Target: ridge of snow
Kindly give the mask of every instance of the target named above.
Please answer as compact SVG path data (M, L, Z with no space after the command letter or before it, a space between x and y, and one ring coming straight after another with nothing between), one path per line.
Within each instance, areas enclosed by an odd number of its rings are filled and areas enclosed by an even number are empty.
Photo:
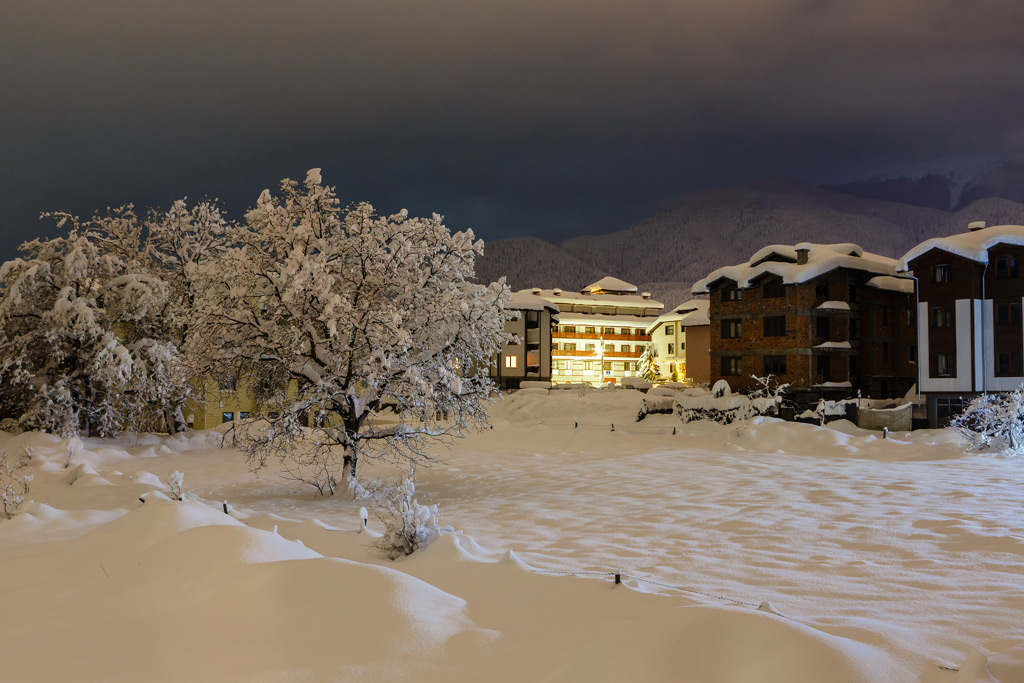
M945 237L932 238L921 243L902 256L898 262L898 271L903 272L909 270L909 262L934 249L938 249L984 264L988 263L988 250L999 244L1005 244L1024 247L1024 226L1016 225L1000 225Z

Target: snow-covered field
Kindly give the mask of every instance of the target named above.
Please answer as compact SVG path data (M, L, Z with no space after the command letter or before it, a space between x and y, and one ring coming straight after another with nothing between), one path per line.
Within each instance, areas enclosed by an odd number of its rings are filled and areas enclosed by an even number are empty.
M373 539L358 531L360 502L340 496L320 500L273 475L253 478L237 450L219 448L214 434L84 441L70 468L63 468L68 443L42 434L0 436L0 448L16 459L32 448L31 491L14 520L0 520L0 681L147 681L156 680L535 681L880 682L1024 681L1024 460L964 453L949 431L924 431L882 439L844 423L825 428L762 419L730 428L658 415L633 423L642 396L634 391L546 394L523 392L495 406L494 429L471 436L440 455L446 464L419 470L420 503L439 503L441 523L456 528L422 552L392 563L370 547ZM184 472L185 502L165 500L158 492L173 471ZM395 477L387 467L366 467L363 479ZM614 586L611 573L622 572L624 585Z

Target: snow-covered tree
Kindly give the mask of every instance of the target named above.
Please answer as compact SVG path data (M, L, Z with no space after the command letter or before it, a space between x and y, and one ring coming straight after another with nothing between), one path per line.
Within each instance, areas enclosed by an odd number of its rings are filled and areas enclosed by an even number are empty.
M0 265L0 385L17 387L22 400L14 408L23 424L65 435L88 433L112 434L134 424L170 393L184 391L184 375L176 347L161 335L169 293L167 283L149 272L143 260L143 227L130 205L83 222L66 213L52 214L67 236L30 241L20 247L24 257Z
M971 449L980 449L994 446L1010 452L1020 452L1024 447L1024 385L1011 392L980 394L969 403L964 412L952 419L950 424L966 441Z
M355 475L357 460L367 456L415 461L426 457L425 447L434 440L446 442L486 419L485 405L494 390L486 372L490 356L504 339L508 290L504 283L473 284L474 260L483 250L471 231L451 233L438 217L380 216L366 203L342 209L333 189L324 185L316 168L300 183L284 180L278 197L264 190L243 225L227 227L227 248L196 270L203 276L200 327L187 343L190 357L209 360L210 373L234 373L240 389L251 394L262 406L268 421L236 429L236 442L246 450L253 469L260 470L276 455L296 477L334 481L335 473ZM379 415L389 405L402 416L397 424Z
M654 349L653 345L649 344L645 348L637 364L637 375L643 379L650 382L654 382L658 380L660 376L660 371Z

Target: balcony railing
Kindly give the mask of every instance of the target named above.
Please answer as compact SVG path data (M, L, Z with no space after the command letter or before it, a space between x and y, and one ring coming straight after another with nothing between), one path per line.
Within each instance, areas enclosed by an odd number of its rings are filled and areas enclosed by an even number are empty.
M651 335L637 334L630 335L614 334L586 333L575 332L571 333L567 332L553 332L551 336L555 339L575 339L598 340L621 341L651 341Z

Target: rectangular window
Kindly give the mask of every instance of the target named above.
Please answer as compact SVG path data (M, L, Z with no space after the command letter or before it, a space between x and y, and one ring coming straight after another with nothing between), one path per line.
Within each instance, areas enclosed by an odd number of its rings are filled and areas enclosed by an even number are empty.
M999 279L1019 278L1019 261L1015 256L1007 254L1002 256L997 260L996 267L996 277Z
M595 334L595 327L591 326L588 326L584 328L584 333L587 334Z
M889 316L888 313L889 309L887 306L883 306L880 310L880 325L888 325L888 320Z
M608 353L614 352L614 345L612 344L605 344L604 346L604 350L607 354Z
M828 340L830 336L830 319L826 317L818 317L816 320L816 336Z
M953 417L962 413L966 406L965 401L961 398L937 398L936 403L937 419L938 425L943 427L948 425L949 420Z
M234 420L234 412L222 412L222 422L230 422Z
M565 350L568 351L575 351L576 349L576 344L574 343L566 343L565 346Z
M829 289L827 282L817 282L815 288L815 294L816 298L821 299L828 299L828 295Z
M786 356L782 355L778 356L764 356L763 374L782 375L786 373Z
M1004 377L1017 377L1022 375L1022 355L1020 351L1012 352L1000 352L996 354L997 361L996 366L996 375Z
M606 327L604 328L603 329L603 333L606 334L615 334L615 328L610 327Z
M629 344L622 344L619 349L623 352L628 352L632 349L631 348Z
M621 329L620 333L623 335L627 335L627 336L632 334L632 332L630 328L624 328L626 327L622 328Z
M585 346L585 350L589 352L592 352L596 350L596 348L595 344L591 343L587 343Z
M948 263L940 263L933 266L933 282L938 283L951 282L952 278L952 266Z
M1013 302L1011 303L996 303L996 325L1020 324L1021 320L1021 302Z
M786 336L786 316L767 316L763 318L763 336L768 337Z
M857 303L859 295L859 288L856 283L852 283L848 285L848 303Z
M953 311L952 307L947 306L945 307L934 307L931 309L932 319L932 327L938 328L949 327L953 327Z
M742 290L732 286L720 290L721 301L738 301L742 300Z
M851 318L849 321L849 331L850 341L859 339L859 320L855 318Z
M610 371L612 368L612 363L609 361L604 361L603 365L603 369L606 371Z
M723 376L738 376L742 374L742 357L722 357L721 361L722 373Z
M628 372L632 370L632 363L627 361L628 362L624 362L624 371Z
M762 291L763 293L763 298L767 299L770 298L781 298L785 296L785 290L781 281L775 280L764 283Z
M248 411L242 411L240 412L239 413L239 419L246 419L250 416Z
M664 329L665 331L665 335L668 336L673 336L674 334L674 325L670 324L666 324Z
M722 320L721 338L726 339L742 338L742 324L740 320Z
M915 313L914 309L906 309L906 324L908 327L915 325Z
M562 326L562 331L568 333L575 333L576 329L576 327L571 325L564 325L566 326Z
M570 370L571 366L571 361L565 360L566 361L561 361L561 369L565 371L566 371Z
M675 344L671 342L667 344L667 355L669 356L673 356L675 352L674 345Z
M593 370L593 361L585 361L584 364L584 370L591 371Z
M917 349L916 345L909 345L908 348L908 359L907 359L909 363L916 363L917 357L916 359Z
M831 357L822 355L816 357L816 369L821 382L828 382L832 381L832 368Z
M932 359L932 376L938 377L947 376L951 376L953 372L954 358L952 354L935 354Z
M889 345L886 341L881 344L881 357L882 363L889 363Z
M513 355L506 355L505 358L505 368L517 368L517 356Z

